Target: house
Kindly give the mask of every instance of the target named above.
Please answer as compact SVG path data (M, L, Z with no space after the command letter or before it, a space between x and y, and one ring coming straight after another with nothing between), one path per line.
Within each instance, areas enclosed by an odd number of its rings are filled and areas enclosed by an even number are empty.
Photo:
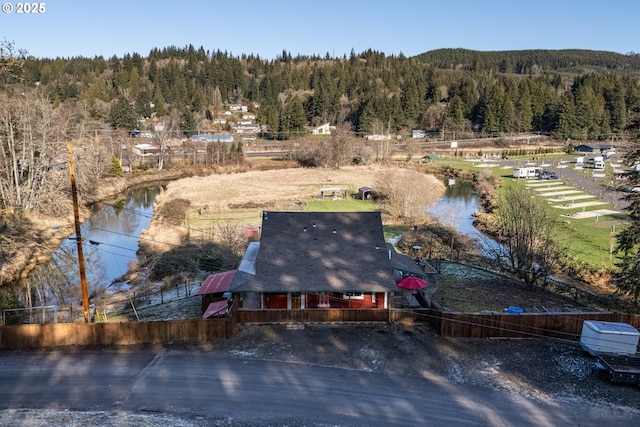
M611 144L606 143L604 144L580 144L575 147L575 151L579 152L588 153L611 153L615 152L615 147Z
M324 124L322 125L311 129L311 134L320 135L329 135L335 128L335 126L330 126L329 122Z
M138 156L142 157L146 157L158 155L160 152L160 147L146 143L141 144L137 144L133 146L133 153Z
M236 133L241 134L255 134L260 132L260 125L258 124L244 123L246 124L238 124L235 129Z
M250 243L229 288L240 308L253 309L280 309L299 310L333 308L372 309L387 309L390 305L391 297L401 291L396 282L404 276L413 275L427 277L426 271L410 257L396 252L392 245L385 243L380 212L287 212L263 211L260 241Z
M421 129L413 129L412 132L412 138L415 139L421 139L426 137L426 131Z

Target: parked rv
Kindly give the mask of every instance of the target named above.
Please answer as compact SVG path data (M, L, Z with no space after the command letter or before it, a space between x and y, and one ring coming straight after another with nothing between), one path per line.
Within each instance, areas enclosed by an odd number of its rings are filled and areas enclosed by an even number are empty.
M514 168L513 178L522 178L533 179L537 178L542 171L542 168L538 167L526 167L522 168Z
M514 168L513 177L516 178L527 178L528 168Z

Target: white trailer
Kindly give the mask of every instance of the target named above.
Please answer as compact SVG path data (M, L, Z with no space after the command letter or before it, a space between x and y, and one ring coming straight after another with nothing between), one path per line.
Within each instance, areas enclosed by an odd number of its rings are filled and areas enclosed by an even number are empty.
M542 168L538 167L525 167L521 168L514 168L513 177L516 178L524 178L533 179L538 177L542 170Z
M528 168L514 168L513 177L516 178L527 178L528 174Z
M603 354L614 355L635 355L639 343L640 332L627 323L586 320L583 324L582 332L580 341L581 347L594 356Z

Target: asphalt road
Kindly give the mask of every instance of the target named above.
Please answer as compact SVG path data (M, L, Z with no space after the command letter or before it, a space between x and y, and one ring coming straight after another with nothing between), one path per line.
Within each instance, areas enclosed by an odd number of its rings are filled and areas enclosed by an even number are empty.
M244 358L223 351L157 349L153 350L37 352L0 352L0 410L22 408L171 414L204 420L227 419L228 425L387 426L445 425L531 426L598 425L619 426L640 425L640 416L606 407L596 407L570 402L546 402L485 388L459 384L425 370L419 377L392 377L382 373L309 364Z
M570 163L565 168L550 166L545 169L554 171L560 179L565 180L568 184L573 185L577 189L582 190L595 196L604 201L612 204L616 210L622 210L628 205L628 201L621 200L627 193L612 190L602 185L604 178L591 176L592 170L586 165L583 171L574 169L575 165ZM504 166L520 167L527 162L520 160L495 160L492 162ZM543 160L531 160L530 163L538 165L547 163ZM614 155L606 162L609 163L619 160L619 155ZM568 157L564 160L571 160L575 157Z

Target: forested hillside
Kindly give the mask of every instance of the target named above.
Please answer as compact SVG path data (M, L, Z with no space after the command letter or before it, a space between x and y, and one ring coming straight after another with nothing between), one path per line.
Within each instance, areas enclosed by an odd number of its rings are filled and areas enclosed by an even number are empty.
M625 55L612 52L588 50L569 49L565 50L529 50L507 51L478 51L463 49L439 49L420 54L415 58L442 69L459 69L477 71L494 71L502 73L531 74L537 74L553 72L582 73L590 70L604 72L609 70L636 75L640 74L640 55L633 52Z
M372 50L342 58L293 57L285 51L276 59L268 60L255 56L232 56L225 52L189 47L154 49L145 57L137 54L108 58L29 59L26 55L19 75L4 74L2 80L4 93L22 93L21 83L30 89L38 85L54 105L70 103L86 112L88 118L98 124L109 123L112 128L135 129L139 117L179 115L181 130L187 135L203 129L217 130L210 122L230 103L243 103L255 112L268 137L283 139L305 132L308 127L328 122L332 124L349 123L358 135L387 132L409 132L414 128L438 130L461 135L473 133L488 135L533 131L549 133L558 138L591 139L634 137L638 134L640 106L640 88L638 77L631 72L640 69L639 56L591 51L545 51L477 52L458 49L446 49L429 52L414 58L388 56Z

